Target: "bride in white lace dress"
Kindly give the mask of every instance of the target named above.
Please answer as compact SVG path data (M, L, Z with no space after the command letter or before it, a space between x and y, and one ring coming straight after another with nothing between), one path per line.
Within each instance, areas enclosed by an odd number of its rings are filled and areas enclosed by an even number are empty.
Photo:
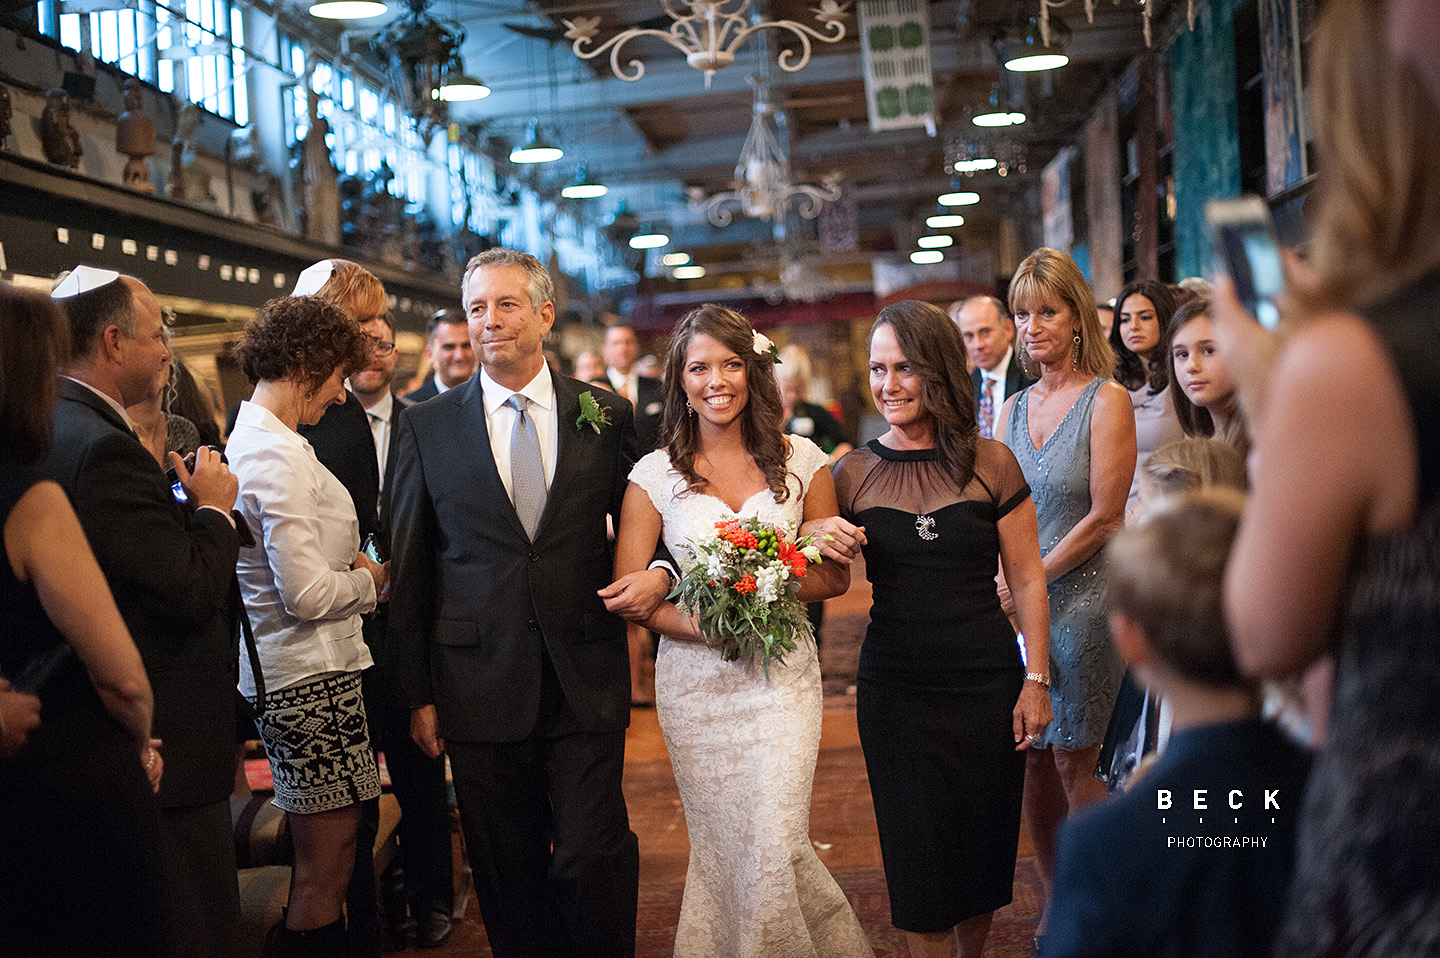
M874 954L845 896L818 857L809 839L809 807L821 729L822 695L816 646L809 635L766 675L757 662L723 662L720 651L706 646L695 625L667 601L645 623L661 634L656 669L658 715L685 808L691 851L675 951L676 958L865 958ZM622 510L616 565L617 577L644 568L660 536L684 569L693 562L686 544L707 534L722 517L753 516L784 526L793 536L804 521L826 520L826 528L847 527L849 536L861 534L838 518L834 485L823 452L807 439L781 435L781 407L769 344L738 313L709 304L690 312L676 328L666 366L667 400L661 435L667 445L637 462ZM848 563L828 561L812 567L801 588L802 602L838 595L848 586Z

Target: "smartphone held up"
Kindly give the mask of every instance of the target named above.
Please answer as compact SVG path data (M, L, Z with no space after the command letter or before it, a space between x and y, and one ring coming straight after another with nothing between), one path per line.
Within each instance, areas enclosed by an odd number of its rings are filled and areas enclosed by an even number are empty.
M1284 291L1284 272L1274 225L1268 206L1259 196L1247 195L1229 199L1208 201L1205 210L1212 251L1212 273L1229 276L1243 305L1267 329L1274 330L1279 324L1278 298Z

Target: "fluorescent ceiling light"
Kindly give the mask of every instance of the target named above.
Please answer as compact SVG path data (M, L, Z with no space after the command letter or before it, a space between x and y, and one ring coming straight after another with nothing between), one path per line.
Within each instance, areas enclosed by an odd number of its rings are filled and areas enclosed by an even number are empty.
M958 214L938 214L930 216L926 220L926 226L932 229L942 229L964 226L964 217Z
M596 198L608 194L608 188L602 184L588 183L579 183L566 186L561 191L562 197L576 199Z
M633 236L629 241L629 246L634 249L647 249L663 247L670 242L668 235L661 233L643 233Z
M938 263L944 261L944 254L937 250L920 250L910 254L910 258L912 263L924 265Z
M918 237L917 245L923 248L928 249L945 248L953 245L953 238L947 235L931 235Z
M689 265L691 261L691 254L684 252L675 252L666 254L662 258L662 264L667 267L676 267Z
M696 279L701 278L706 275L706 271L703 266L693 265L675 267L672 274L675 279L679 280Z
M940 195L937 201L944 206L962 206L973 205L979 202L979 194L975 192L951 192Z
M387 4L376 0L325 0L310 6L308 12L317 18L340 20L365 19L376 17L385 14L388 10Z

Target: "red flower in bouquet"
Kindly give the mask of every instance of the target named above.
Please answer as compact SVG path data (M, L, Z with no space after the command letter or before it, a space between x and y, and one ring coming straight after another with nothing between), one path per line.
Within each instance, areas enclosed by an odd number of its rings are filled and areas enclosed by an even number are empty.
M801 579L805 576L809 562L799 547L789 542L781 540L777 548L777 558L790 567L791 575L797 579Z

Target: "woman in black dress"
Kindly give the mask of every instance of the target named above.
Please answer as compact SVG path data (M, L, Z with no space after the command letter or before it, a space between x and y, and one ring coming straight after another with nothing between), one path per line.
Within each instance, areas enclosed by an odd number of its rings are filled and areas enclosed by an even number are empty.
M874 801L894 925L905 931L912 957L981 954L995 909L1011 902L1025 764L1024 752L1051 720L1048 686L1048 604L1033 501L1014 456L1001 442L979 439L964 346L956 327L935 306L909 300L883 309L870 333L870 383L874 401L891 427L886 434L842 458L835 471L842 517L864 528L864 553L875 600L859 663L857 718ZM1025 639L1025 659L996 594L997 562L1003 565Z
M55 483L43 479L42 464L49 450L57 366L68 352L69 334L63 316L48 300L0 281L0 524L0 672L12 681L54 667L37 688L41 719L15 753L0 760L0 949L6 956L146 956L164 953L166 911L160 883L162 831L155 791L164 765L151 737L152 694L144 667L67 498Z

